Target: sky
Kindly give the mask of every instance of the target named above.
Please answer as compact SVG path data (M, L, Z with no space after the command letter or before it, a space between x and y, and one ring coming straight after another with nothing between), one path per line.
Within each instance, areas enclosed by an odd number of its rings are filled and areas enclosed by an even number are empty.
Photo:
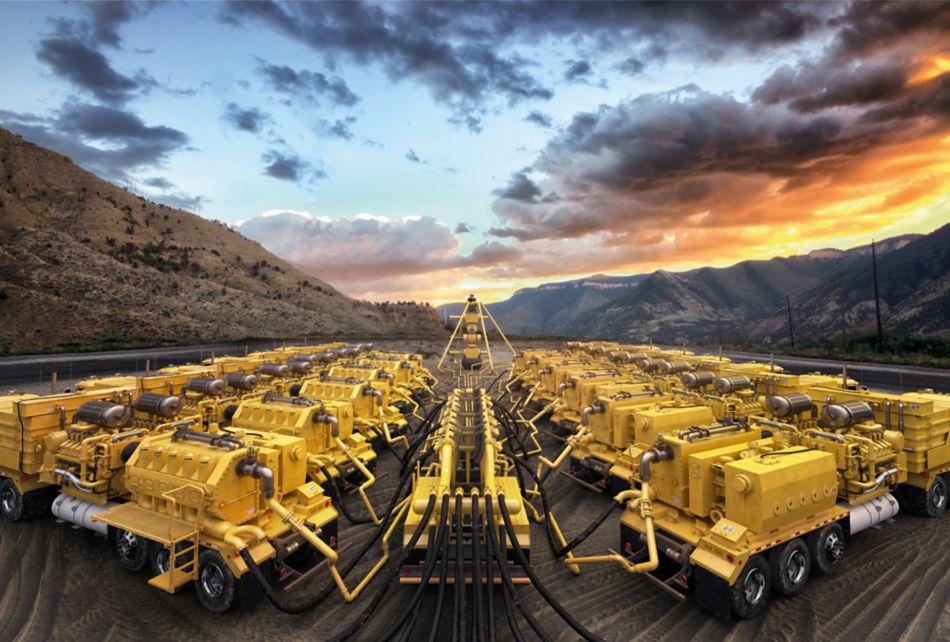
M450 302L476 291L487 301L504 299L518 288L601 273L614 275L723 265L832 247L846 248L897 234L926 233L950 221L950 3L452 3L107 3L0 3L0 125L71 157L86 169L148 197L226 223L307 272L358 298Z

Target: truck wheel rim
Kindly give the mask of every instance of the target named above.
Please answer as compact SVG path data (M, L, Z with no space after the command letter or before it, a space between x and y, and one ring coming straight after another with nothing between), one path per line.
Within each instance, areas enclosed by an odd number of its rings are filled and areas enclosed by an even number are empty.
M947 499L945 487L941 484L935 483L932 489L932 493L931 494L933 507L939 510L943 508Z
M804 556L800 550L794 550L789 556L787 563L786 574L786 578L794 585L800 584L804 579L806 568L806 561Z
M131 560L135 558L138 546L137 538L134 534L128 531L122 531L117 538L117 549L120 557L125 560Z
M2 506L3 511L7 513L12 513L16 505L17 495L15 489L8 486L4 488L0 492L0 506Z
M758 569L752 569L746 577L743 583L743 591L746 602L753 605L758 604L762 599L764 595L766 582L764 574Z
M839 561L843 554L843 543L837 533L830 533L827 538L825 544L825 554L828 561L835 563Z
M201 573L201 580L202 588L207 595L215 598L220 596L224 591L224 576L220 569L213 565L209 565L204 568Z

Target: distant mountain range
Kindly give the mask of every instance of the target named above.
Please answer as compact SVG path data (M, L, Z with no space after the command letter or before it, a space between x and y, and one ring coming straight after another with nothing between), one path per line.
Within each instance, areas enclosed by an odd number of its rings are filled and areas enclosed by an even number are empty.
M846 250L826 249L799 256L741 262L726 268L703 268L681 272L658 270L650 274L621 277L596 276L519 290L510 299L488 306L503 330L513 334L575 336L642 342L676 343L682 341L716 343L721 329L724 343L738 344L751 342L783 344L788 341L786 295L790 295L798 344L816 343L841 330L843 313L849 332L871 330L875 324L870 244ZM927 235L903 235L876 243L883 315L888 330L914 334L950 334L950 224ZM461 303L439 307L440 314L458 314Z
M350 299L326 283L304 273L223 224L153 202L107 182L77 166L66 156L44 149L0 128L0 352L84 349L185 342L241 340L246 338L445 336L434 308L413 304L377 304Z
M584 279L546 284L537 287L520 289L510 299L489 305L489 309L505 332L522 335L546 335L559 334L584 312L601 307L632 291L636 285L645 279L647 275L638 275L615 277L603 275L595 275ZM464 303L448 303L437 308L444 318L446 314L457 315L463 310Z

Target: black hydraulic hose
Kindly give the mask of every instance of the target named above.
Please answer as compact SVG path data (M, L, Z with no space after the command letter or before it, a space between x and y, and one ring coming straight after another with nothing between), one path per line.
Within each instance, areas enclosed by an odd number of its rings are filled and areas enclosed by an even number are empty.
M453 640L464 642L467 638L465 586L462 503L459 495L456 495L455 526L455 552L456 556L455 583L455 607L453 617Z
M613 502L581 533L564 546L556 543L551 520L551 513L543 483L529 466L517 457L511 457L516 465L525 469L527 473L537 485L542 504L542 510L547 528L547 536L553 555L558 558L563 557L586 540L609 516L615 509L624 505L619 502Z
M500 574L507 594L538 637L545 641L550 641L550 637L519 598L507 567L507 560L496 538L494 527L489 527L488 532L498 565ZM494 524L492 495L486 495L486 522L490 525ZM518 629L509 608L509 623L514 634ZM519 639L523 639L518 631L515 636ZM509 603L506 599L506 608Z
M487 612L488 638L489 642L495 642L494 617L494 563L491 545L487 529L494 529L494 524L486 522L485 545L486 575L487 583L486 608Z
M576 620L547 589L530 566L517 538L505 501L504 494L498 494L500 512L510 539L518 562L523 566L534 587L562 619L583 638L589 642L603 642L602 638L592 633Z
M430 539L422 574L421 580L413 596L399 615L380 637L381 640L388 640L397 635L411 613L420 602L424 592L434 571L438 557L444 541L447 537L448 527L448 515L449 497L447 493L442 499L441 512L437 532L434 539Z
M447 582L448 560L448 537L445 537L441 543L440 560L440 570L439 585L435 613L432 619L432 626L428 640L431 642L435 642L439 629Z
M472 532L473 578L472 588L473 594L473 636L476 642L484 641L482 621L481 601L482 589L481 585L480 524L480 519L478 506L481 499L473 495L471 503Z
M410 447L405 454L405 462L400 469L400 474L405 474L407 470L411 470L412 459L419 448L424 443L429 434L438 428L438 424L434 423L435 415L444 406L446 402L442 402L434 407L416 430L422 431L418 435L414 437L414 441L410 443Z
M328 487L333 503L343 514L348 521L355 525L367 524L372 522L372 518L368 516L366 517L355 517L346 506L336 480L330 473L326 466L321 465L320 470L329 483Z
M503 375L507 373L510 370L507 368L499 372L499 373L485 389L485 393L490 393L492 389L497 383Z
M268 598L275 607L282 612L293 615L297 615L305 612L320 604L331 594L335 587L334 583L329 584L324 590L312 598L298 605L286 605L257 567L249 557L242 554L242 558L264 589ZM376 530L373 537L368 539L340 573L341 577L345 578L362 559L369 550L380 538L388 527L393 517L392 513L409 478L408 474L402 478L385 512L386 516ZM429 450L419 459L424 462L434 452Z
M373 430L383 447L387 450L403 465L406 463L404 458L396 451L385 437L384 433L380 430L374 427Z
M502 582L501 593L501 597L505 607L505 618L508 622L508 627L511 631L511 635L515 638L516 642L523 642L524 638L515 619L515 615L511 609L511 599L508 595L508 586ZM492 544L493 537L489 537L487 530L485 533L485 549L488 553L488 576L489 582L494 581L494 568L496 560L495 550ZM495 630L493 626L487 630L490 637L494 641ZM495 526L489 523L486 527L494 530ZM502 560L497 560L499 565L503 564ZM489 592L489 600L493 596Z
M418 526L403 550L398 563L392 569L386 581L361 614L347 629L332 638L332 642L341 642L348 639L358 632L361 627L371 618L388 591L398 578L399 573L422 534L428 527L428 523L435 506L436 497L433 493L429 498L426 509Z

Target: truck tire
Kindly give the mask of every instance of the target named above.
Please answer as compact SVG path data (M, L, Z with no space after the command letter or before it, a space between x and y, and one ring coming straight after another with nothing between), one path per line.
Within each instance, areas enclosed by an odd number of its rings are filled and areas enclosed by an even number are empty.
M198 577L195 581L196 590L200 602L208 611L216 613L224 613L231 609L237 601L238 593L237 581L230 569L217 551L204 550L199 557Z
M154 577L169 571L170 559L170 551L168 547L158 542L150 542L150 566ZM192 561L193 552L192 555L179 557L177 564L177 568L182 568ZM191 544L187 541L176 543L176 548L180 551Z
M116 550L120 562L128 571L137 572L144 568L149 562L151 546L149 541L142 537L122 529L116 529L114 534Z
M774 548L770 554L770 564L772 572L773 587L777 593L786 596L795 596L801 593L809 577L811 566L811 555L806 545L800 538L796 538L779 547Z
M843 528L836 522L827 525L822 528L807 535L806 542L810 555L812 566L825 573L831 573L844 554L845 541Z
M771 584L770 577L771 573L768 562L759 554L749 558L746 566L730 589L730 603L732 613L740 619L752 619L760 615L767 604Z
M919 515L938 518L945 512L948 501L948 487L946 479L942 476L936 476L933 483L928 491L907 485L902 486L899 498L902 508Z
M25 501L13 481L7 478L3 478L0 482L0 514L9 521L14 522L18 521L24 518L25 508Z

